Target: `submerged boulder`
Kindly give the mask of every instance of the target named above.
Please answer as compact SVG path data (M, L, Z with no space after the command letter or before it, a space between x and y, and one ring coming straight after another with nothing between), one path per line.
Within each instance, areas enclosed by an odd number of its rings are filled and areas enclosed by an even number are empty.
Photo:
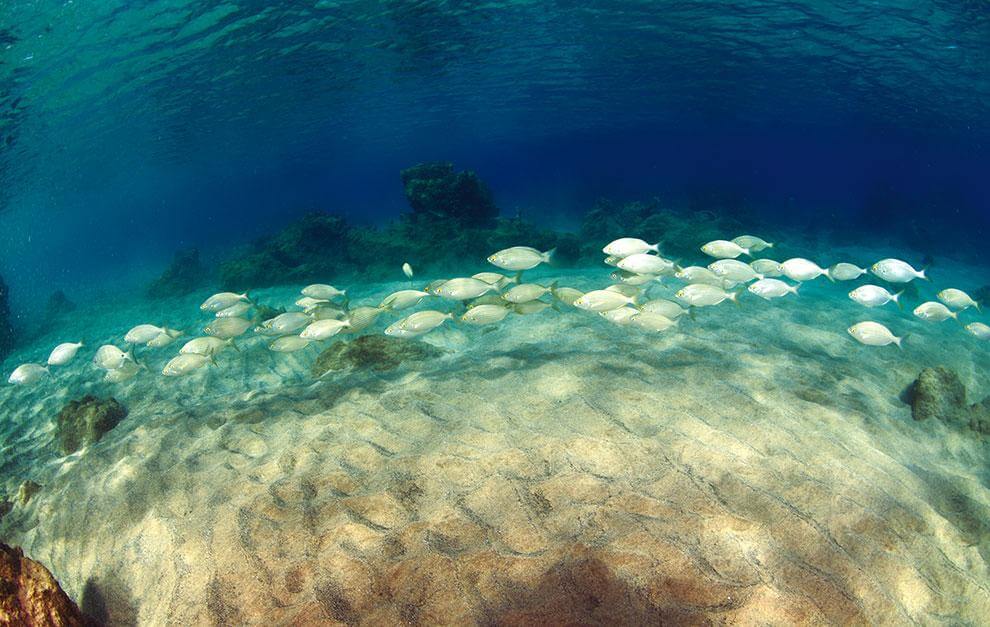
M15 342L15 335L13 327L11 314L8 301L8 289L1 276L0 279L0 362L13 350Z
M431 221L436 219L453 221L462 226L481 228L493 228L499 212L488 186L472 171L455 172L453 164L448 162L433 162L419 164L400 171L406 197L415 217Z
M57 436L63 453L70 454L85 446L99 441L105 433L114 428L127 414L127 410L113 397L102 399L88 394L80 399L69 402L57 415Z
M183 296L196 290L203 284L205 276L205 270L201 262L198 249L192 248L177 251L170 266L154 281L147 287L147 295L152 298L162 298Z
M944 366L924 369L916 380L907 390L907 401L911 404L913 418L918 421L933 419L968 427L980 433L990 433L990 398L974 405L968 405L965 386L954 371Z
M348 241L351 228L342 217L321 213L311 213L289 225L273 236L256 241L253 245L220 265L220 283L223 288L237 291L287 283L315 280L327 280L343 271L352 270L355 264L349 254Z
M350 341L338 340L319 355L312 367L313 376L319 378L328 372L351 368L380 372L396 369L402 362L413 361L421 361L442 355L443 351L431 345L413 340L382 335L365 335Z
M70 627L86 625L87 621L77 605L69 598L49 571L41 564L24 556L22 550L0 542L0 625L41 625L57 627Z

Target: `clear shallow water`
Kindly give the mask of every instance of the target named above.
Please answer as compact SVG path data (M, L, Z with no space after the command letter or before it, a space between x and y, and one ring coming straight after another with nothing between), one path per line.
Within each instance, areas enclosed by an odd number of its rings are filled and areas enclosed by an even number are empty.
M18 343L2 363L4 378L20 363L42 361L59 341L86 341L78 359L35 387L0 386L0 538L46 564L88 615L108 624L589 623L980 624L990 612L990 481L986 435L944 419L913 420L905 391L926 367L945 366L957 374L972 404L990 395L990 349L955 322L923 323L910 310L946 286L975 293L990 282L985 256L989 15L983 3L774 3L323 2L280 6L205 2L3 4L0 12L0 272L8 285ZM501 245L558 242L560 263L525 273L533 281L593 289L612 283L597 255L631 200L662 199L629 235L661 238L681 263L709 263L696 250L707 239L755 232L779 243L763 256L867 264L889 256L932 267L904 306L866 310L845 295L867 279L835 284L819 279L772 303L744 293L741 302L697 310L666 333L648 334L566 306L508 318L488 330L451 323L413 341L424 356L384 370L355 365L314 378L312 364L342 337L290 354L274 354L251 332L211 366L176 380L159 375L164 364L211 319L197 308L223 281L270 306L291 305L305 283L259 271L252 259L305 276L308 261L329 269L310 278L347 287L353 305L374 304L393 291L492 268L483 259ZM482 227L411 215L399 169L439 158L479 172L505 219ZM90 362L94 351L139 323L167 324L187 334L167 349L137 349L146 371L113 385ZM57 414L68 402L87 394L118 399L129 414L99 441L67 456L58 448ZM203 281L187 296L150 300L145 291L178 249L200 249ZM354 227L341 237L256 243L313 209L343 215ZM905 339L903 348L861 346L845 330L866 318L882 322ZM49 320L44 303L60 288L78 308ZM398 315L386 312L360 336L377 338ZM669 298L682 282L670 279L649 294ZM451 303L431 298L419 306L461 312ZM18 495L27 480L41 487L28 501ZM411 282L398 269L406 259L418 270ZM987 321L969 309L961 321Z

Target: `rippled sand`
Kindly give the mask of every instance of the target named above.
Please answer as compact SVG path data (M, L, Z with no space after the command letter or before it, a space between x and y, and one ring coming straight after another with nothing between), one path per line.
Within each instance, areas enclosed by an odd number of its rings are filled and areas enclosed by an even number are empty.
M655 336L614 326L580 311L512 317L494 331L448 326L423 339L446 351L441 358L383 373L344 371L315 382L307 372L319 349L288 355L271 355L255 340L221 357L221 367L178 381L148 375L112 388L81 362L63 376L72 393L3 388L4 486L9 494L29 477L45 487L25 506L18 505L0 522L3 538L46 564L86 611L119 624L490 623L574 622L979 624L990 614L990 478L986 439L936 422L916 423L898 396L926 365L955 367L977 401L990 391L990 347L947 325L926 327L892 308L875 318L913 331L904 350L861 347L844 332L867 311L843 297L848 288L820 282L803 287L801 296L770 304L755 298L702 311L672 332ZM86 391L117 396L131 414L99 443L66 458L52 450L53 417L62 403ZM103 310L100 329L122 335L131 323L160 321L188 327L198 319L194 298L176 304L176 320L158 320L148 305ZM578 287L604 286L606 272L595 270L550 274ZM405 283L355 289L357 301L376 298ZM291 288L258 294L265 301L291 299ZM145 357L156 366L177 350L177 345Z

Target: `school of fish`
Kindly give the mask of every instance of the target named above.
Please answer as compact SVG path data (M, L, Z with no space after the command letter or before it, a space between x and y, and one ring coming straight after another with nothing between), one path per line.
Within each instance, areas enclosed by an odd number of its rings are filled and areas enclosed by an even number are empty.
M514 246L489 255L488 262L511 275L493 271L433 281L421 289L402 289L387 296L376 305L351 306L346 291L325 283L305 286L294 304L298 308L261 321L257 305L247 293L220 292L209 297L200 306L201 313L214 316L203 328L203 335L188 340L160 371L166 377L184 376L218 362L217 356L228 349L239 351L236 340L249 332L270 338L266 345L274 353L296 352L341 334L361 333L383 314L395 315L428 299L446 300L464 307L459 313L430 309L417 311L391 322L383 332L392 337L415 338L450 323L478 326L496 325L511 315L528 315L552 308L570 307L592 313L611 323L658 334L670 330L686 314L693 318L693 308L716 306L730 300L737 304L744 290L767 301L798 295L801 284L823 277L831 281L852 281L870 273L888 284L905 284L916 279L928 280L926 273L899 259L883 259L866 268L844 261L825 268L806 258L791 258L780 262L767 258L754 258L754 254L773 248L774 244L756 236L744 235L728 240L714 240L699 247L701 252L715 260L706 266L685 266L661 256L660 246L635 237L618 238L603 247L605 265L617 268L609 276L615 283L601 289L585 292L553 282L547 285L523 282L523 272L552 261L554 250L543 251L527 246ZM123 348L110 343L98 347L91 361L108 382L123 382L147 368L135 358L135 347L154 349L171 345L184 335L183 331L142 322L122 336ZM959 288L945 288L937 294L938 300L925 302L915 308L912 315L925 322L959 321L959 314L968 309L982 311L979 303ZM53 348L45 363L26 363L18 366L7 379L10 384L33 385L51 376L51 368L63 367L76 359L84 342L64 342ZM867 346L902 345L905 335L898 336L881 323L869 320L855 323L846 330L853 339ZM849 298L868 309L899 302L901 292L891 293L887 287L868 283L849 291ZM685 283L672 300L648 298L649 287L671 277ZM963 327L978 340L990 340L990 326L974 320ZM400 269L410 281L415 273L408 262Z

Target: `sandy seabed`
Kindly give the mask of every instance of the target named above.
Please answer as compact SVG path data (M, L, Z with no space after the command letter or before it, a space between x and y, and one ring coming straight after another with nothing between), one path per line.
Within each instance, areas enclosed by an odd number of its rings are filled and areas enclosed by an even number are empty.
M935 421L915 422L899 396L923 367L944 364L957 370L976 401L990 391L990 348L949 323L927 325L893 309L870 313L844 297L852 285L833 286L822 281L802 287L802 295L768 304L748 294L742 305L705 309L665 334L651 335L572 310L512 317L493 331L449 325L423 338L444 354L387 372L341 371L315 381L308 373L319 347L288 355L269 354L258 338L220 356L220 366L177 381L146 372L124 385L103 384L84 356L46 390L3 389L3 487L12 495L26 478L44 487L0 520L0 535L49 567L88 614L121 625L582 623L759 624L984 624L990 613L990 458L985 437ZM85 393L112 394L129 408L129 416L98 443L65 458L53 450L54 416L65 401ZM39 359L53 344L81 333L97 345L139 322L162 322L160 306L104 304L17 357ZM869 317L913 332L903 349L861 347L844 332L849 324ZM197 296L170 305L180 328L203 324ZM579 288L605 285L599 269L552 274ZM353 290L372 301L406 284L388 283ZM265 300L291 302L292 288L259 292ZM144 358L157 368L178 349L176 344Z

